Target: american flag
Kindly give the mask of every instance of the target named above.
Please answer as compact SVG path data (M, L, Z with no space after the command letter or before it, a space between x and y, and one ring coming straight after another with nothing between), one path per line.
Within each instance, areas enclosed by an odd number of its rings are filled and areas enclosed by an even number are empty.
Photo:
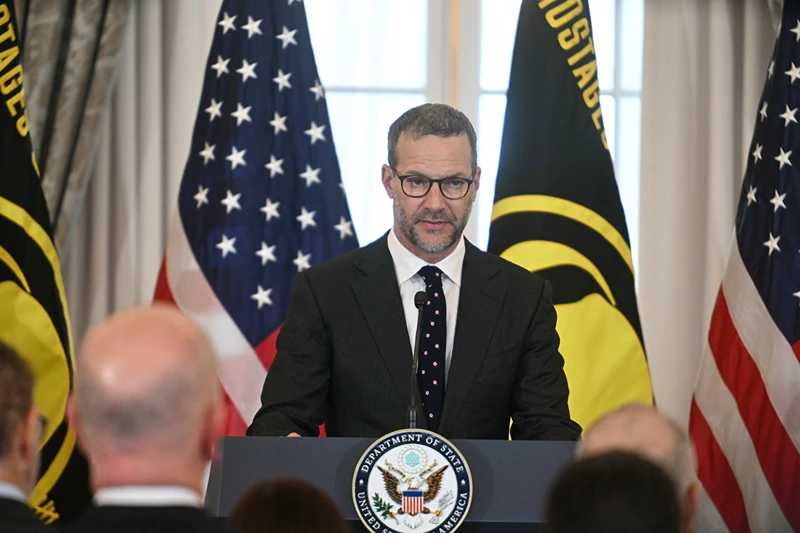
M719 290L691 406L690 431L698 451L699 479L705 493L700 507L699 531L764 532L800 531L800 267L800 116L800 1L785 0L782 24L757 113L726 271Z
M405 490L402 494L402 508L403 512L413 515L423 512L423 492L420 490Z
M267 371L275 355L275 340L288 307L292 282L299 271L357 247L330 129L325 93L318 77L303 4L298 0L223 0L213 40L190 152L179 190L177 223L172 225L154 299L174 303L205 328L221 359L220 379L227 396L228 414L227 434L242 434L260 406L260 393Z

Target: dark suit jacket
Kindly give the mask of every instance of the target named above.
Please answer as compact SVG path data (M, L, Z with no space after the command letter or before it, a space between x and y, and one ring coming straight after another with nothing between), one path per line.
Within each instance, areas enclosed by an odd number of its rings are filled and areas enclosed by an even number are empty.
M0 498L0 532L19 533L46 533L52 530L36 517L35 513L25 504L16 500L4 498Z
M312 437L324 421L328 436L373 437L405 427L412 388L412 353L394 265L385 236L374 243L300 273L294 283L289 310L277 340L277 354L267 376L262 393L262 406L248 430L248 435L286 435L291 432ZM568 388L555 329L556 319L549 284L534 274L492 254L484 253L467 241L453 350L438 433L448 438L508 439L509 419L513 418L512 439L577 440L582 429L568 417Z
M179 533L225 533L223 521L209 517L205 512L198 508L176 506L172 507L127 507L104 506L90 508L72 527L66 530L69 533L156 533L160 532Z

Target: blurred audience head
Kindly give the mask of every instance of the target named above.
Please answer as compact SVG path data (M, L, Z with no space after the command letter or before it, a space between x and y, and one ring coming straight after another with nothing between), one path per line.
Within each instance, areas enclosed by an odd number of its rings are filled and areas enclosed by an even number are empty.
M39 467L39 445L44 429L39 412L33 401L34 385L34 376L27 362L13 349L7 345L0 343L0 480L14 485L27 495L32 491L37 478Z
M301 480L286 478L260 482L250 488L241 499L228 521L228 525L231 529L245 533L348 533L348 528L334 501L318 488Z
M550 489L547 502L547 522L549 533L679 533L681 525L681 512L673 481L660 466L636 453L617 451L612 451L581 459L566 468L558 475Z
M75 392L67 410L78 431L78 443L92 462L92 482L95 489L123 485L182 485L201 492L205 469L221 427L222 407L217 375L217 362L208 339L197 325L173 307L162 305L134 307L112 316L91 330L83 342L77 368Z
M617 409L600 418L585 431L577 449L577 457L582 458L613 450L620 450L638 453L661 466L672 479L677 489L683 517L683 531L693 531L693 523L699 496L699 486L696 476L696 458L693 444L687 433L671 419L650 406L639 404L628 404Z

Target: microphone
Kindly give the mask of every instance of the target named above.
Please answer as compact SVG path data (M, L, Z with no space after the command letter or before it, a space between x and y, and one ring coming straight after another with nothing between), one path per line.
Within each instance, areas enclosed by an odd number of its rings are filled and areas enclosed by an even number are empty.
M418 318L416 330L412 364L411 397L410 405L408 411L408 428L413 429L418 428L418 413L417 396L415 392L418 387L417 382L420 337L423 314L428 298L426 292L420 291L414 295L414 304L418 311Z

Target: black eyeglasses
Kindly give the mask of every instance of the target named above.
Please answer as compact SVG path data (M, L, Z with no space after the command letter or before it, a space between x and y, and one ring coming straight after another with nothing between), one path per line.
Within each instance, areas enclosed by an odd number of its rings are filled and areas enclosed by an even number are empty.
M414 198L420 198L426 196L435 182L438 185L443 196L448 199L453 200L458 200L464 198L467 194L474 179L470 179L458 177L452 177L435 180L419 174L401 175L392 165L390 167L401 183L401 188L405 195Z

